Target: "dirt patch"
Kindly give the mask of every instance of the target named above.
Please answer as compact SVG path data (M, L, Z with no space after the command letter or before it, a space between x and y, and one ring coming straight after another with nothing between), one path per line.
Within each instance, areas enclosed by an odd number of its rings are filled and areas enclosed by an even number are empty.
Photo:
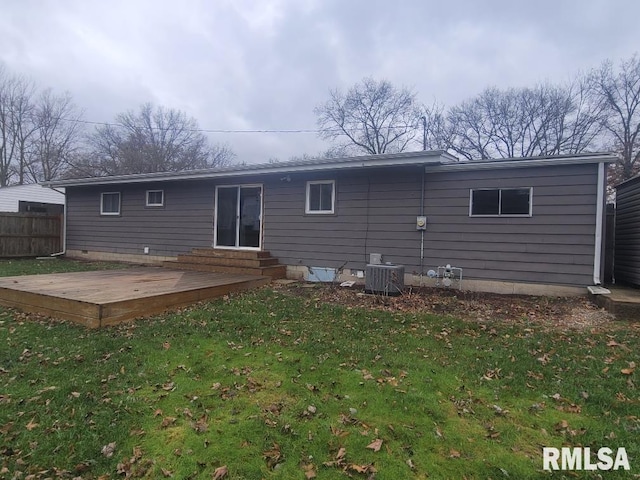
M347 288L329 284L298 283L276 286L295 295L325 303L338 304L349 307L356 307L394 312L421 313L448 315L470 321L481 322L504 322L538 326L558 330L593 330L621 328L632 328L631 324L624 322L616 322L614 316L591 302L589 296L567 297L558 297L511 295L505 295L436 288L418 288L410 289L400 296L385 296L365 294L362 287L355 286Z

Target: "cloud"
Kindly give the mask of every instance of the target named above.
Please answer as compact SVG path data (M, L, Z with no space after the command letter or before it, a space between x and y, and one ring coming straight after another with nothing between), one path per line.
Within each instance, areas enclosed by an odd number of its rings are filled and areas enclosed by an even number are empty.
M111 121L116 114L149 102L180 109L197 119L204 129L304 129L316 127L312 108L326 100L329 88L346 89L366 76L389 79L395 85L413 88L426 104L435 100L450 105L472 96L490 85L501 87L532 85L540 81L562 82L579 71L597 67L606 57L615 60L632 55L639 44L635 20L640 16L640 4L618 0L512 2L503 0L444 2L405 0L395 3L379 0L360 1L322 0L187 0L178 3L166 0L112 0L108 2L23 0L5 3L0 21L0 59L10 71L28 76L41 86L71 93L89 121ZM227 142L241 161L253 162L318 152L329 147L312 134L210 134L214 141Z

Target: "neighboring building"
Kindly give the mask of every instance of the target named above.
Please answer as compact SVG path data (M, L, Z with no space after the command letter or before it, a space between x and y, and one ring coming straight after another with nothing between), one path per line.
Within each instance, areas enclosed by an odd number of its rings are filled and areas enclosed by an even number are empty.
M616 199L614 273L615 282L629 285L640 286L640 175L621 184L616 187Z
M106 258L149 262L170 259L193 248L212 247L234 250L267 250L287 266L288 277L307 276L310 266L341 270L341 279L360 278L372 253L382 254L383 262L405 265L406 283L432 284L425 274L447 264L462 269L465 289L519 293L584 293L584 287L600 283L603 269L606 166L616 158L609 154L595 154L463 162L442 151L430 151L230 167L219 169L51 181L52 186L67 188L66 254L95 259ZM420 216L427 216L425 230L420 230Z
M0 188L0 212L8 212L39 213L53 215L60 215L64 213L65 196L62 192L65 190L58 191L46 188L39 184L29 184L25 185L20 185L4 187Z

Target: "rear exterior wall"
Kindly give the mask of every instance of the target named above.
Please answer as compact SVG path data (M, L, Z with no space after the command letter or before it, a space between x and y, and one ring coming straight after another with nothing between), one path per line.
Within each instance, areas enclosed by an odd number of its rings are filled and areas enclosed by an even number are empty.
M583 286L592 284L596 215L597 165L547 167L425 173L424 214L429 218L424 237L424 258L421 263L421 234L416 229L416 216L421 214L422 167L314 173L294 173L290 175L229 179L219 183L209 180L116 186L67 188L67 249L140 255L146 245L152 255L174 256L196 247L211 247L213 239L215 184L263 184L263 249L268 250L284 264L294 266L346 268L363 271L371 253L381 253L384 261L405 265L406 273L419 273L447 264L462 268L464 277L487 280ZM520 218L481 218L469 216L470 189L533 187L533 216ZM335 180L336 192L335 214L305 214L306 183L310 180ZM122 195L121 216L100 216L100 192L120 191ZM145 191L156 189L165 190L165 207L145 207Z

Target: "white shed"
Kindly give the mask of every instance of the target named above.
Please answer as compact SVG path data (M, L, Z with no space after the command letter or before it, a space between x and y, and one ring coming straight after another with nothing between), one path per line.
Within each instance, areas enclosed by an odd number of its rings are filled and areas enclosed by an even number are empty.
M29 184L4 187L0 188L0 212L16 212L43 211L48 211L52 207L59 206L60 213L65 203L64 189L57 189L58 191L44 187L39 184Z

